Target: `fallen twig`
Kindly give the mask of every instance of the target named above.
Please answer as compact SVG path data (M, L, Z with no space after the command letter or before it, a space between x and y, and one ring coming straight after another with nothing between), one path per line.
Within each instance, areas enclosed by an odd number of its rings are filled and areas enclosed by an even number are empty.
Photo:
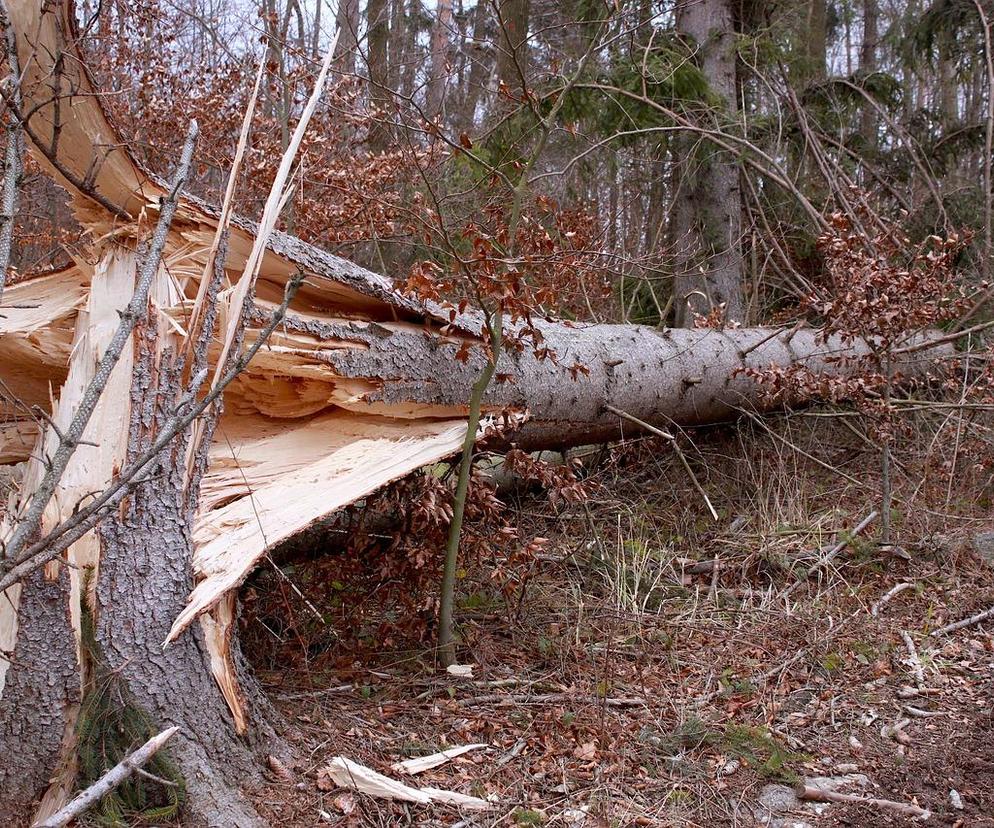
M795 788L795 793L800 800L841 803L855 803L868 805L878 808L914 817L922 821L928 820L931 816L931 812L916 805L876 798L843 793L836 791L826 790L818 787L800 783Z
M466 745L455 746L439 752L425 756L408 759L391 765L392 770L411 775L415 775L439 766L470 751L488 747L488 743L474 743Z
M415 788L399 782L344 757L334 757L328 766L319 771L319 776L327 776L339 787L352 789L379 798L404 801L422 804L441 803L474 810L485 810L494 806L491 802L452 791L429 788Z
M923 696L934 695L941 692L936 689L923 687L919 688L912 687L909 685L902 685L897 691L898 698L903 699L908 699Z
M712 516L715 521L719 521L719 516L707 494L686 458L675 436L611 405L605 405L605 409L635 424L656 435L668 440L679 458L696 490L700 493Z
M143 745L124 759L53 815L34 824L33 828L61 828L97 804L104 797L121 784L150 760L180 728L173 726L151 738Z
M909 705L904 705L903 708L908 715L918 718L927 718L940 717L946 715L946 714L940 711L930 711Z
M912 740L909 734L904 731L905 727L910 724L910 719L905 718L898 721L894 725L884 724L880 732L882 738L889 738L895 740L900 745L906 746L911 744Z
M909 633L905 630L901 630L900 635L909 654L909 665L919 688L925 686L925 680L924 671L914 642Z
M561 693L533 694L494 694L479 696L471 696L460 701L474 705L485 704L512 705L546 703L570 699L577 700L578 693ZM609 697L607 698L592 698L591 700L609 707L621 708L642 706L646 705L646 700L638 697Z
M888 602L901 593L914 587L914 584L910 582L902 582L895 586L886 593L871 606L871 616L877 617L880 611Z
M929 633L929 637L935 637L953 632L963 628L977 624L994 617L994 607L970 617L954 623L945 626Z
M835 557L845 549L863 532L874 522L879 515L879 511L873 510L863 520L815 562L809 570L809 574L828 565ZM798 580L780 594L782 599L789 596L804 583L804 580Z
M879 515L878 511L874 510L869 513L854 529L833 547L829 551L826 555L817 562L816 567L821 567L825 566L829 563L840 553L845 549L876 520Z

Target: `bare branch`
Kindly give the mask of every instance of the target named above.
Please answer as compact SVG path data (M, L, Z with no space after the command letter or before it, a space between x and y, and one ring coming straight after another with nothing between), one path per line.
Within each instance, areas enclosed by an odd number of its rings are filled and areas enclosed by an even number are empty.
M140 768L150 760L180 728L173 726L152 737L143 745L125 758L53 815L34 824L33 828L61 828L99 803L101 799L107 795L129 778L133 773L140 772ZM165 784L170 784L163 780L158 780Z

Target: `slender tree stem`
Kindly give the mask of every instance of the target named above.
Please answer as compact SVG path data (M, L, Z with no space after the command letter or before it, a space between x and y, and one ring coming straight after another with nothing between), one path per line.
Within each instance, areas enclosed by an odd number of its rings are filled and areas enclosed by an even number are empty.
M890 430L892 417L891 400L892 367L890 353L885 358L885 371L886 379L883 391L884 415L887 419L887 432L882 440L881 467L881 524L880 543L885 544L891 543L891 519L892 491L891 468L891 447L892 435Z
M994 54L992 54L991 31L990 23L982 3L977 0L973 0L979 16L982 28L986 68L987 90L987 103L983 173L984 198L983 202L984 228L983 258L981 266L981 274L983 278L989 278L991 271L992 242L992 194L991 190L992 164L992 152L994 152Z
M447 538L446 554L440 596L439 617L438 652L440 662L447 667L455 662L453 613L455 585L458 562L458 554L469 484L471 476L476 438L481 418L483 397L494 375L502 336L502 321L501 314L487 314L487 326L490 338L491 355L485 367L473 386L469 404L469 414L453 505L453 515Z
M499 306L492 312L485 309L485 330L490 350L487 363L471 390L466 438L464 442L453 505L453 514L448 533L439 608L438 656L442 665L448 667L455 662L453 609L459 546L469 484L471 476L476 438L482 411L483 398L495 373L503 338L503 312ZM566 84L546 115L539 122L539 137L527 161L522 167L513 191L513 199L508 222L508 246L504 257L513 262L517 249L516 239L526 195L529 189L531 174L547 143L559 113L567 98L569 92L579 81L600 36L599 31L579 62L576 70Z

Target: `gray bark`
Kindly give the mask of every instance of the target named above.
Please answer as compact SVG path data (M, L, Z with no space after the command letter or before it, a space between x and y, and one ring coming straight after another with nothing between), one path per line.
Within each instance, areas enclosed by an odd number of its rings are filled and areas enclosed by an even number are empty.
M859 70L864 80L877 71L878 19L879 12L877 0L863 0L863 20L862 41L860 51L860 63ZM876 145L876 135L877 121L875 109L868 102L864 104L861 116L860 131L868 149L872 150Z
M460 107L461 113L460 125L463 130L469 132L475 125L477 108L492 72L493 60L492 48L487 37L488 28L492 25L488 3L478 2L473 13L473 26L470 39L463 44L470 66Z
M13 113L5 113L7 135L2 188L0 192L0 301L7 280L11 254L14 225L23 173L23 139L21 126ZM16 37L11 25L5 3L0 2L0 24L5 38L13 101L16 108L20 110L22 106L19 84L20 74L16 45Z
M80 680L73 632L68 614L68 579L64 566L57 581L47 581L40 570L24 580L18 617L19 632L6 677L0 709L0 810L5 825L27 825L38 801L46 789L59 757L63 737L80 699Z
M688 137L677 143L679 181L674 207L672 240L676 253L675 293L676 321L681 326L692 326L695 314L707 315L712 308L725 304L725 320L744 322L745 306L742 289L743 259L740 247L741 223L741 200L738 165L731 156ZM680 0L676 12L677 29L698 51L697 60L713 91L720 99L719 124L733 119L737 110L735 38L731 0Z
M359 9L358 0L341 0L338 7L337 18L337 24L340 32L336 50L336 69L343 74L351 74L355 73L356 54L358 47ZM318 55L317 42L318 32L316 29L314 54ZM316 7L320 8L322 2L318 2Z
M772 365L804 365L813 371L840 374L853 370L852 363L839 362L837 356L855 357L870 354L864 342L846 346L836 337L822 344L816 331L780 332L764 328L732 329L658 329L635 325L571 325L539 323L544 343L556 353L556 360L537 361L528 350L518 356L501 355L496 372L510 377L510 381L492 383L484 400L488 406L509 406L529 410L531 420L510 440L525 448L552 448L615 439L627 429L604 406L610 405L655 425L677 424L689 426L726 421L738 418L740 409L761 410L772 407L763 387L741 372L747 368L763 369ZM416 333L390 331L375 325L369 327L310 324L288 317L285 324L324 338L356 341L362 348L330 349L322 355L338 374L352 378L387 379L371 400L397 404L411 402L464 407L474 382L484 368L485 356L479 348L472 349L465 364L454 357L458 346ZM909 355L895 368L904 375L923 375L936 356L938 349Z
M102 552L96 591L96 636L108 668L125 681L133 698L160 728L178 725L181 729L168 748L182 772L188 791L190 816L209 826L247 828L262 825L240 790L261 780L259 754L286 752L268 722L270 711L248 675L242 678L253 702L253 728L249 744L237 738L226 706L210 674L208 653L199 627L194 627L178 641L163 649L172 621L184 606L192 584L192 545L190 530L195 493L184 493L185 439L177 440L161 454L154 472L100 528ZM144 331L132 388L129 461L144 453L171 416L181 391L181 367L166 353L156 367L154 332Z
M529 44L528 40L530 20L530 0L502 0L497 5L497 48L496 69L498 81L506 85L510 93L518 97L524 95L523 86L527 84ZM500 114L508 110L508 102L498 92L494 105L495 113Z
M804 73L804 81L823 81L826 75L827 67L827 7L826 0L809 0L806 16L805 39L803 50L805 62Z
M378 122L371 125L369 141L373 151L383 150L389 142L390 132L387 122L390 101L387 53L389 36L389 14L386 0L369 0L366 7L367 21L367 66L370 90L370 100L372 107L378 111Z

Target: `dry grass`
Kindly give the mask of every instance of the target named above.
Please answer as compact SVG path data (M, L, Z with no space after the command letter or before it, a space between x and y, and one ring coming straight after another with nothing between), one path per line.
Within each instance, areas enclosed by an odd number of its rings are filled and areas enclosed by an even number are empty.
M374 641L352 642L347 629L309 626L303 638L287 622L262 665L305 663L308 670L264 670L275 701L291 723L303 756L290 781L277 780L259 796L275 825L417 825L618 825L701 826L749 824L760 787L854 762L880 786L879 795L932 807L950 824L960 815L982 826L994 807L982 770L994 768L994 750L987 744L994 641L983 628L964 631L949 641L923 638L928 630L994 602L994 576L966 549L969 535L989 526L986 470L971 465L971 455L990 438L990 426L974 415L958 424L946 411L920 413L899 451L894 528L909 560L876 548L871 530L825 568L808 573L819 554L877 505L877 453L856 420L846 423L814 412L684 439L685 450L721 519L716 523L667 445L646 439L623 446L592 471L597 495L585 505L553 510L540 496L521 496L509 504L525 534L551 538L519 606L487 595L471 572L466 578L461 632L463 661L476 665L474 680L458 680L435 671L431 650L411 642L385 647ZM337 754L389 773L390 762L468 741L492 745L430 772L420 782L498 800L486 816L394 804L316 787L317 770ZM879 734L882 725L906 715L896 689L911 681L900 629L916 637L931 691L917 703L943 715L912 720L905 748ZM834 806L817 824L894 824L854 806ZM873 619L869 605L902 579L915 583ZM299 572L309 598L322 608L328 591ZM962 813L951 810L946 794L957 786L967 806ZM972 747L974 766L949 751L955 741ZM693 564L718 560L719 570L690 574ZM367 614L388 612L372 594ZM263 647L264 630L248 637ZM953 452L959 465L949 484Z

